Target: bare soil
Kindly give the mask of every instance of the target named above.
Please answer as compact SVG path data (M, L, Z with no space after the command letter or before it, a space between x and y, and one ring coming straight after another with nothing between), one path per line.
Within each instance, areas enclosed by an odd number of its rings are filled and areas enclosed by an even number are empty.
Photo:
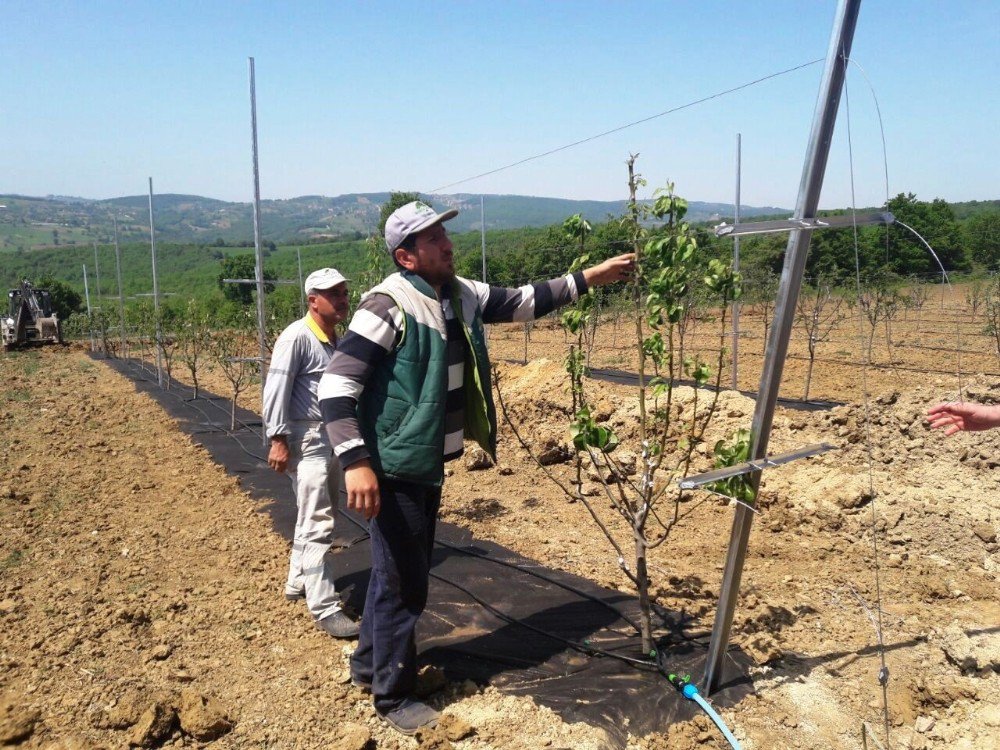
M472 727L472 736L404 738L382 727L365 695L348 685L346 648L315 630L303 606L280 596L288 548L245 492L128 382L77 349L50 348L0 357L0 610L0 744L21 742L24 747L117 748L134 741L171 747L344 748L371 746L382 748L599 748L605 737L591 726L565 724L549 710L489 687L450 684L432 698L436 705ZM876 542L893 747L995 748L1000 731L1000 491L1000 431L944 438L929 431L922 417L928 405L956 394L960 378L969 398L1000 401L1000 378L969 375L997 370L985 337L949 333L964 322L956 299L947 321L932 330L927 317L894 324L894 335L945 348L961 338L968 356L899 347L892 356L898 368L869 369L869 419L861 402L862 370L853 364L825 363L814 375L813 396L848 403L817 413L779 408L770 445L774 453L825 440L837 446L832 453L766 472L743 580L733 639L753 656L756 693L722 714L746 748L862 748L862 721L884 742L876 628ZM572 503L542 474L504 425L498 467L474 471L456 461L445 487L443 518L551 566L627 591L611 550L580 503ZM679 507L683 522L650 560L656 603L690 614L695 630L711 628L734 509L723 500L696 492ZM532 333L528 365L500 364L500 387L515 422L533 444L566 440L568 394L562 367L562 332L541 323ZM591 398L627 443L635 431L635 389L590 381ZM701 718L629 743L636 750L725 746L717 732ZM727 390L693 471L707 469L713 441L749 424L753 400ZM523 329L495 328L490 342L495 359L522 359ZM862 360L855 323L845 323L827 355L850 363ZM620 337L595 351L592 365L630 370L632 362ZM611 530L623 532L622 522L604 502L594 508ZM797 359L785 371L790 396L800 387ZM748 357L742 367L750 390L760 375ZM225 394L217 374L205 373L205 387ZM750 316L744 323L751 336L763 334ZM557 477L570 477L570 464L556 464ZM679 399L693 408L692 392L681 389Z

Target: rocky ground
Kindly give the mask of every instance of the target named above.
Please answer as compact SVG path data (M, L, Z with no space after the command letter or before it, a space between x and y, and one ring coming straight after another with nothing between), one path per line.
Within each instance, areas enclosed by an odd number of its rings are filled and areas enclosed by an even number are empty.
M0 742L34 748L114 748L126 746L296 748L599 748L605 738L590 726L565 724L549 710L486 686L447 684L431 699L455 719L444 731L413 741L382 728L365 696L348 684L346 649L315 630L303 608L280 598L288 548L244 491L128 382L75 349L44 349L0 357L0 588ZM722 713L745 748L862 747L862 721L877 733L868 748L885 742L877 644L875 563L877 542L892 747L994 748L1000 732L1000 544L1000 432L942 438L925 428L924 409L958 387L950 375L873 374L869 420L858 400L859 371L827 365L816 374L817 396L850 402L827 412L778 411L771 443L774 453L821 441L835 443L836 451L767 472L746 565L733 638L754 658L755 694ZM551 566L628 590L612 553L580 502L572 503L541 473L505 425L497 467L473 470L458 461L446 484L442 517ZM658 604L694 616L693 629L710 628L734 509L714 496L694 493L680 504L681 522L650 560L654 596ZM499 384L515 424L534 448L566 440L567 400L557 331L538 328L528 366L502 364ZM591 399L623 439L624 452L635 433L636 400L631 388L590 382ZM707 721L700 719L630 742L635 750L724 746ZM713 441L749 424L753 401L726 391L693 469L708 468ZM520 359L521 330L507 327L493 336L494 357ZM1000 402L1000 379L964 377L969 397ZM620 518L596 495L592 507L613 533L624 533ZM931 349L924 360L905 362L917 369L947 369ZM689 413L696 410L689 390L677 395ZM571 477L571 466L553 464L556 478ZM224 393L224 382L207 374L207 387Z

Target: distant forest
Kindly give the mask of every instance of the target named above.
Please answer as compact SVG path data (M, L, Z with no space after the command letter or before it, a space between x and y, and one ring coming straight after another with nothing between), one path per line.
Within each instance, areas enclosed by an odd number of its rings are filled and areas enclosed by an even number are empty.
M1000 200L951 204L941 200L923 201L911 194L899 194L887 205L897 218L917 231L931 246L949 272L986 274L1000 270ZM9 288L21 278L60 286L80 300L71 307L78 310L83 304L83 265L87 266L89 290L94 306L118 295L114 245L105 240L96 244L57 245L30 250L0 250L0 287ZM252 247L215 240L200 243L157 241L159 284L166 305L183 305L190 299L200 299L210 306L226 304L222 276L239 271L253 275ZM335 266L355 281L356 293L363 278L373 278L373 257L381 264L375 275L393 270L384 250L372 254L365 235L359 230L346 239L286 243L264 242L265 272L270 280L294 282L274 285L273 305L291 312L299 308L299 258L304 275L317 267ZM580 249L565 239L561 226L562 217L546 226L486 230L487 278L490 283L511 286L564 273ZM901 226L871 226L858 228L859 266L864 279L937 278L941 271L921 241ZM836 285L853 278L855 265L854 232L846 229L814 231L807 266L807 279ZM773 288L774 280L781 270L787 234L748 236L741 242L741 264L748 290ZM134 234L120 244L123 295L137 301L152 291L150 248L147 231L139 242ZM586 217L595 228L585 243L592 262L630 250L628 236L619 219L605 214ZM480 231L457 231L461 226L450 222L459 274L478 279L482 274ZM711 229L718 220L695 219L701 262L732 257L733 240L715 237ZM379 204L373 207L377 221Z

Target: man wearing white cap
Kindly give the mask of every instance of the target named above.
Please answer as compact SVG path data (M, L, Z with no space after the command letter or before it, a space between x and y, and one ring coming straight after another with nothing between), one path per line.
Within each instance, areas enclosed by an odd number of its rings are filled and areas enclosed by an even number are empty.
M454 209L439 214L418 200L398 208L385 222L387 248L399 269L364 296L319 385L320 407L333 450L344 466L348 505L370 518L372 566L358 646L351 658L352 683L372 691L376 712L399 731L409 734L437 722L437 711L413 697L416 680L415 625L426 604L431 554L446 462L462 455L465 438L474 440L494 456L497 428L483 323L533 320L577 299L590 288L629 278L633 271L634 255L622 255L583 271L513 289L492 286L455 275L452 247L443 223L458 214Z
M268 463L276 472L288 474L292 482L298 509L285 595L290 600L304 598L318 626L334 638L352 638L358 635L358 625L344 614L334 583L332 567L327 555L333 541L335 507L339 496L342 472L323 427L317 394L319 381L336 348L335 326L346 318L349 310L347 280L337 269L324 268L309 274L304 285L309 307L306 316L288 326L275 343L263 394L263 415L270 446Z

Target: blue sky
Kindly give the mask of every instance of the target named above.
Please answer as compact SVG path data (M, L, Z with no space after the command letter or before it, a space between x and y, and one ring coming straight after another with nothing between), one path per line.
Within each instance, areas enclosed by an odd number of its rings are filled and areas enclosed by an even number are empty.
M111 197L144 193L150 175L158 192L190 193L243 202L251 198L247 56L256 58L261 192L266 199L403 189L430 190L826 55L835 0L752 2L274 2L59 2L7 0L0 9L0 192ZM879 98L887 137L889 191L958 200L999 198L1000 2L863 2L852 57L865 68ZM732 201L736 132L743 137L743 202L749 205L793 206L822 68L820 64L494 175L454 186L444 192L505 193L611 200L625 197L625 158L634 151L651 190L670 178L692 200ZM885 195L880 134L869 87L855 67L848 82L858 204L881 204ZM851 202L843 102L820 205L833 208Z

